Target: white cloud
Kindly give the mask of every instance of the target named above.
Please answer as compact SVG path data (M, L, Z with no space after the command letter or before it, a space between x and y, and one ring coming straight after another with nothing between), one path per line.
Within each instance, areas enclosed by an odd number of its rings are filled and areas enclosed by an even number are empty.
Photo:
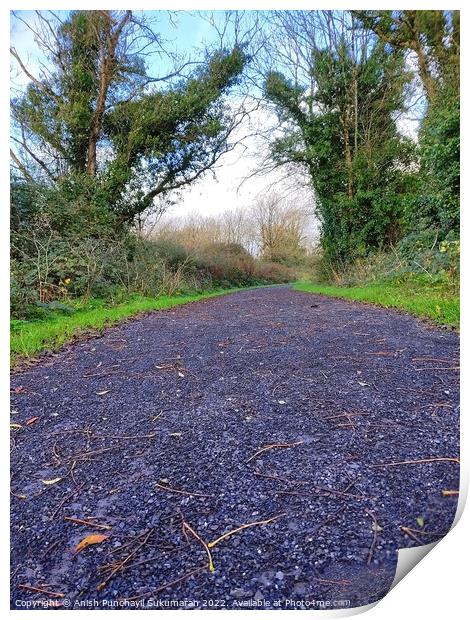
M268 138L269 134L274 135L277 125L277 120L272 112L265 108L259 108L244 119L234 137L234 142L240 141L233 150L225 154L219 161L217 167L212 173L208 173L202 180L186 189L183 194L180 202L171 209L170 214L181 215L196 212L206 216L219 214L224 211L251 206L256 198L270 191L279 193L295 202L310 200L313 212L313 199L311 190L307 186L306 180L300 172L296 174L281 168L270 172L260 171L269 153Z

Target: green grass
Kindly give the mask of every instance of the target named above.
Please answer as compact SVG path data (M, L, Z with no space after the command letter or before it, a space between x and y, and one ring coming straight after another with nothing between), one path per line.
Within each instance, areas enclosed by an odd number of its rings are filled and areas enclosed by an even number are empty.
M327 285L304 282L298 282L293 285L294 290L314 293L356 301L365 302L388 308L398 308L416 316L431 319L439 323L455 327L459 326L460 310L459 296L444 283L423 279L416 278L398 282L391 281L375 282L352 287L338 287Z
M115 305L107 305L101 300L92 300L86 304L78 302L78 309L72 315L54 314L42 320L20 321L12 321L10 337L11 362L13 366L24 358L29 358L46 349L56 350L75 337L90 330L100 330L105 327L118 323L129 317L143 312L169 308L213 297L231 293L243 289L238 288L212 291L198 294L174 296L161 296L157 298L150 298L139 296L134 296L128 301Z

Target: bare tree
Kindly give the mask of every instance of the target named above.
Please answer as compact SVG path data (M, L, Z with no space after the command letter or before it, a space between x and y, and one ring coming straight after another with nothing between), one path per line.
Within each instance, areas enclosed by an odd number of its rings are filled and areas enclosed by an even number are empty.
M251 210L250 217L253 232L258 248L259 253L264 259L279 262L296 262L305 257L309 217L313 214L303 205L296 205L276 193L270 193L256 201Z

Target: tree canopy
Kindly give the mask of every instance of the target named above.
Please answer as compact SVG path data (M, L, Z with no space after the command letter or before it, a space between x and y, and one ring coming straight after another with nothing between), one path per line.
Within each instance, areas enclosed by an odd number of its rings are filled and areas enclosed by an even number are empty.
M66 185L68 195L85 192L92 203L104 206L115 215L118 223L128 222L153 204L154 198L192 182L213 166L228 147L228 138L238 122L223 101L223 97L237 81L246 62L246 55L239 47L217 50L188 77L174 80L171 86L149 75L143 55L138 50L146 40L148 44L158 36L129 11L72 11L64 22L47 21L49 31L43 40L50 68L39 77L31 74L14 48L11 53L30 80L25 92L12 101L12 112L15 125L13 157L14 163L24 177L57 187Z

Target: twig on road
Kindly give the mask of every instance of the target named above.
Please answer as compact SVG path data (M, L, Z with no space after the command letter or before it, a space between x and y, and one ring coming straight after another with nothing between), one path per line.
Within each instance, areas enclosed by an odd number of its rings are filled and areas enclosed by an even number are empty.
M165 485L162 484L158 482L153 483L159 488L166 491L170 492L189 496L204 497L213 497L211 496L213 495L196 492L189 491L178 489Z
M251 461L266 451L277 448L290 448L305 443L301 440L296 442L290 443L276 443L267 445L263 447L245 461L246 464Z

